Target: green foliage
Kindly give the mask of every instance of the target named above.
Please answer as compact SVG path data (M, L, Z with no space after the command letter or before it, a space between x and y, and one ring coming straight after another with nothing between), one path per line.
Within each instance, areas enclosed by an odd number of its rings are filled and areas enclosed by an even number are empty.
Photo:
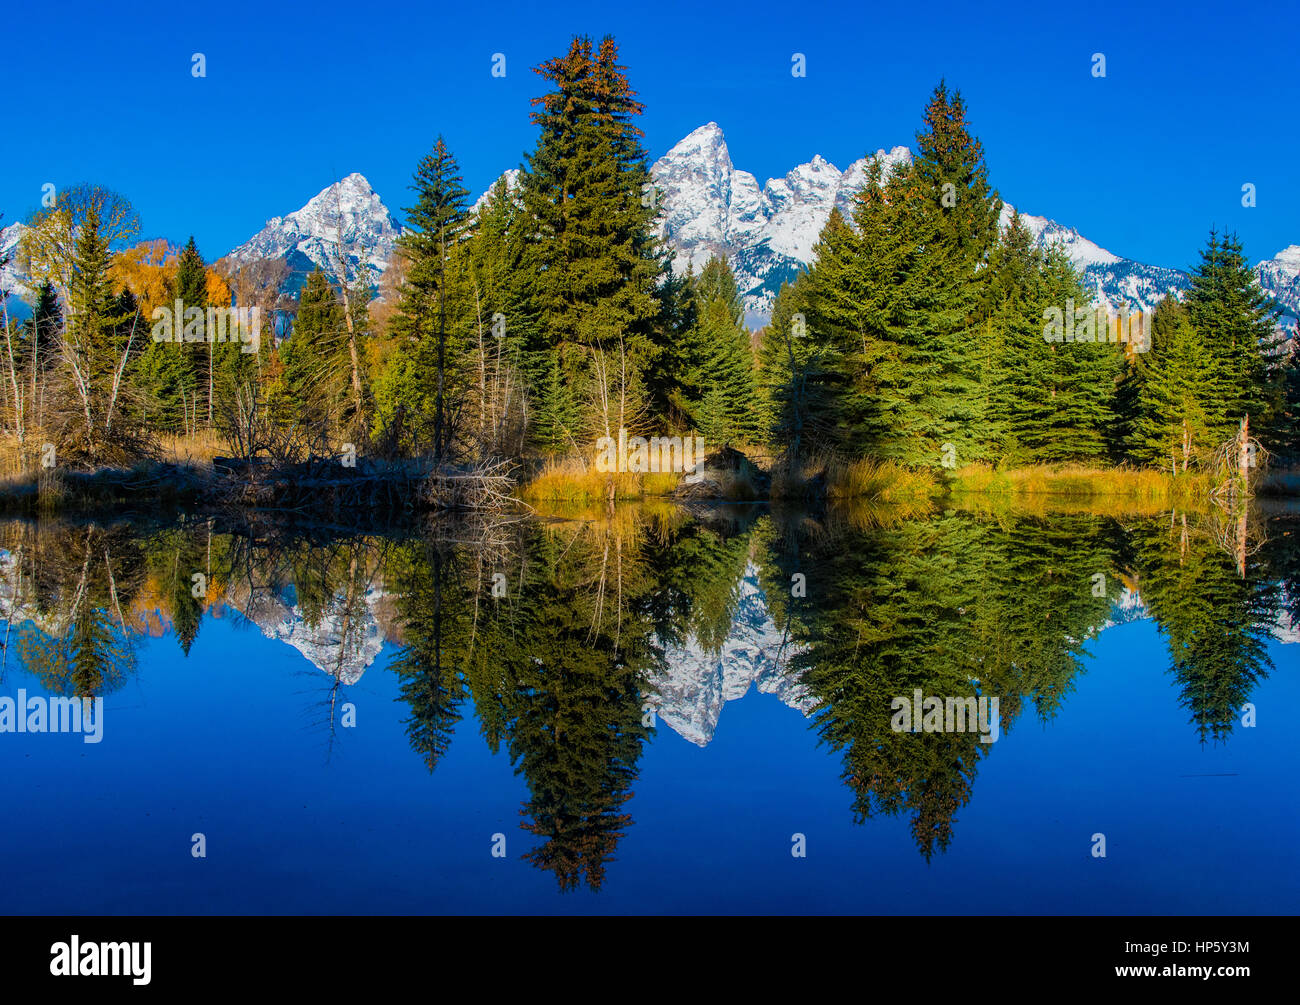
M344 311L337 292L324 273L318 269L308 275L300 295L298 308L289 337L280 345L280 358L283 364L283 383L273 398L273 410L284 421L325 421L329 414L329 405L338 392L335 364L345 349Z
M521 292L530 316L528 353L536 358L526 365L531 374L547 374L556 359L571 396L583 408L586 427L603 431L634 426L648 409L665 413L669 402L649 400L653 389L647 379L666 353L665 317L669 314L661 281L665 264L653 235L654 205L642 135L632 121L643 110L627 80L613 38L604 38L596 48L587 37L578 37L565 55L543 63L537 71L553 88L533 101L539 137L521 178L521 198L527 225L521 228Z
M1044 463L1101 461L1108 447L1108 432L1115 420L1115 381L1124 360L1121 345L1104 340L1089 342L1048 342L1044 337L1045 311L1093 310L1071 264L1060 249L1038 250L1017 212L990 254L980 352L981 383L986 389L984 433L992 459L1010 467Z
M708 262L698 278L692 278L693 307L691 311L694 321L682 345L683 372L678 401L688 420L709 444L752 444L761 440L760 420L756 407L757 391L754 354L751 349L749 332L743 321L744 308L732 273L724 259L715 256Z
M1134 385L1133 418L1128 430L1127 445L1129 456L1140 462L1164 467L1166 462L1183 470L1209 456L1219 441L1212 431L1207 409L1210 405L1212 373L1209 350L1192 326L1186 308L1170 297L1159 305L1155 315L1149 352L1135 356L1129 376Z

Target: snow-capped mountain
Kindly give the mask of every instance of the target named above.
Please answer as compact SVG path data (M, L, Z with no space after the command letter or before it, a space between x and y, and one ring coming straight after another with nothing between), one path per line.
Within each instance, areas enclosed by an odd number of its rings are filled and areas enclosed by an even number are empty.
M1284 311L1280 326L1295 336L1300 318L1300 245L1291 245L1277 254L1274 258L1259 263L1255 271L1260 285L1265 292L1273 296Z
M733 165L721 127L711 121L690 133L653 164L651 171L658 190L660 233L674 252L674 268L701 268L714 253L727 257L736 275L751 325L764 324L782 282L792 279L812 261L813 249L833 206L848 213L853 195L865 185L870 158L859 159L842 171L819 155L761 186L754 175ZM227 255L237 261L260 257L284 258L291 268L290 293L299 288L305 275L318 266L335 275L342 270L355 280L364 274L374 286L390 261L401 228L365 177L355 172L324 189L298 210L273 219L258 233ZM1153 307L1166 293L1186 290L1189 280L1185 271L1125 259L1085 238L1077 230L1042 216L1021 214L1040 245L1062 244L1095 297L1117 309L1122 303L1139 310ZM1293 245L1255 267L1262 288L1277 298L1283 309L1282 327L1294 331L1300 312L1300 245ZM11 294L10 311L22 313L22 300L31 298L27 277L14 261L0 271L0 287ZM900 146L876 151L887 173L911 161L910 149ZM0 254L15 248L25 227L21 222L0 229ZM502 175L510 189L518 188L520 171L512 168ZM1013 210L1004 206L1004 224Z
M380 198L363 175L352 173L319 193L300 209L285 216L271 219L259 233L229 253L227 257L237 262L260 258L285 258L293 276L291 288L297 290L308 273L319 267L334 277L344 270L352 283L364 276L374 286L390 261L400 229Z
M242 614L258 627L265 637L283 642L299 651L312 665L349 686L356 684L381 652L386 638L376 611L385 594L381 588L367 588L361 603L348 606L343 594L336 595L315 623L307 623L292 587L273 595L262 591L240 608Z
M713 254L725 255L731 264L752 321L767 315L781 283L792 279L809 261L823 226L835 206L846 212L851 198L866 183L867 158L860 159L843 172L819 156L760 187L754 175L733 166L721 127L712 121L690 133L651 167L660 200L660 236L674 249L674 268L683 272L689 263L698 272ZM910 161L911 153L905 146L877 152L887 172Z
M1098 303L1104 303L1113 311L1125 306L1134 310L1150 310L1169 292L1180 293L1188 288L1189 278L1185 272L1175 269L1144 264L1118 256L1083 237L1075 228L1067 227L1044 217L1021 213L1020 219L1041 247L1060 246L1080 273L1084 285ZM1010 221L1015 208L1004 202L1001 221L1004 228Z
M515 168L506 170L498 181L505 180L507 192L515 192L518 188L520 181L521 169ZM487 202L495 186L495 184L482 194L474 203L472 207L472 212L477 212Z
M721 128L712 122L693 131L653 165L652 173L661 194L661 235L675 251L674 268L684 269L689 261L697 271L714 253L726 255L735 273L752 323L764 321L782 282L791 279L812 260L812 250L833 206L848 214L852 196L865 185L869 157L854 162L842 173L818 155L780 179L769 180L760 188L754 176L733 166ZM1094 297L1112 308L1151 309L1168 293L1182 293L1190 283L1186 271L1124 259L1084 237L1075 229L1041 216L1022 214L1021 218L1040 246L1062 245ZM1277 297L1285 312L1282 325L1293 330L1300 312L1300 246L1292 246L1255 269L1263 288ZM907 146L878 151L886 174L912 159ZM1004 204L1002 223L1008 223L1014 208Z
M27 228L21 222L16 222L0 230L0 260L11 259L0 268L0 290L12 297L28 299L31 292L26 282L26 275L13 259L17 257L17 246Z
M724 254L731 263L752 321L766 317L779 286L812 261L814 245L834 206L848 215L853 195L865 185L870 158L861 158L842 172L819 156L794 168L782 179L769 179L761 188L752 174L734 168L720 126L711 122L692 132L655 163L651 171L662 195L661 235L675 250L674 268L684 269L689 262L697 271L713 254ZM1041 246L1061 244L1097 297L1114 307L1151 308L1168 292L1186 289L1187 275L1179 270L1142 264L1110 253L1070 228L1044 217L1025 214L1021 218ZM912 158L907 146L877 151L886 175ZM1008 223L1014 208L1005 205L1002 223Z
M691 132L652 165L651 172L659 194L659 233L674 252L674 269L683 270L690 264L698 272L713 254L725 255L735 273L751 326L765 323L781 283L792 279L812 261L814 247L833 207L849 213L853 195L865 185L871 157L860 158L842 171L819 155L761 186L754 175L734 166L719 124L710 122ZM354 173L314 197L301 210L271 220L259 234L230 253L233 259L263 255L287 258L298 280L317 265L334 270L336 219L344 218L343 248L353 270L364 264L375 284L389 261L400 228L364 177ZM1185 291L1190 281L1182 270L1125 259L1090 241L1074 229L1042 216L1023 213L1021 218L1041 246L1062 245L1095 298L1113 308L1150 309L1166 294ZM1277 296L1285 312L1282 326L1293 328L1300 313L1300 244L1256 266L1263 289ZM911 161L911 151L905 145L876 151L886 174ZM502 176L510 190L518 189L520 169L509 169ZM1004 205L1003 224L1010 219L1013 207ZM478 210L490 193L484 192L473 205Z

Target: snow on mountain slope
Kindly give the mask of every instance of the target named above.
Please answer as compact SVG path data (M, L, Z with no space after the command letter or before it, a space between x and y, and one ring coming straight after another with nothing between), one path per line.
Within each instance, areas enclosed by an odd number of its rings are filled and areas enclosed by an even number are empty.
M507 192L514 192L518 189L521 173L521 169L508 169L501 177L506 183ZM495 187L495 182L493 186L479 196L472 206L472 212L478 212L482 206L486 203Z
M777 291L811 262L815 244L833 207L849 214L853 197L866 183L869 157L858 159L842 172L819 155L760 186L754 175L733 165L721 126L711 121L689 133L653 164L651 172L659 192L659 233L674 252L674 268L684 271L689 262L698 272L714 253L727 257L735 273L751 325L765 324ZM339 203L344 221L343 241L352 271L365 267L375 283L389 260L400 228L364 177L354 173L317 195L298 211L269 221L262 231L230 254L234 259L264 255L287 258L298 281L316 265L332 268ZM1185 271L1124 259L1084 237L1077 230L1041 216L1021 215L1041 247L1060 243L1081 273L1087 289L1112 308L1150 309L1168 293L1182 293L1190 282ZM1283 326L1293 328L1300 313L1300 245L1293 245L1256 267L1262 287L1277 297L1284 309ZM911 151L903 145L873 154L882 161L886 174L911 161ZM512 168L502 175L511 190L517 189L521 171ZM1010 205L1004 207L1003 223L1010 219ZM486 191L473 205L477 209L487 197Z
M260 232L228 254L234 261L247 261L257 258L284 258L289 264L293 278L292 287L298 288L307 274L319 266L334 277L342 270L353 283L363 276L374 286L390 260L400 228L366 178L354 172L324 189L297 211L269 220Z
M1150 310L1169 292L1182 294L1189 286L1189 276L1180 270L1142 264L1116 255L1082 236L1077 229L1065 226L1044 217L1022 213L1020 219L1033 236L1040 247L1061 246L1080 273L1084 284L1096 301L1116 312L1121 306L1139 310ZM1004 203L1001 219L1003 228L1009 224L1014 208Z
M814 247L833 207L849 214L854 194L866 184L870 158L861 158L842 172L819 156L759 188L754 176L733 166L721 128L711 122L692 132L655 163L651 171L661 192L660 234L675 251L674 267L684 270L689 262L697 271L715 253L729 258L752 321L763 324L782 281L789 281L812 260ZM1061 245L1081 272L1086 286L1102 301L1116 309L1122 304L1141 309L1152 308L1166 293L1186 289L1187 274L1175 269L1147 265L1117 256L1067 227L1042 216L1021 216L1040 246ZM912 158L909 149L901 146L874 154L882 160L886 175ZM1004 206L1003 223L1009 221L1013 208Z
M337 595L315 624L308 624L291 588L280 595L271 595L262 590L240 612L259 627L265 637L283 642L298 650L312 665L349 686L356 684L381 652L385 639L375 608L385 595L381 589L367 588L363 602L349 611L343 594Z
M16 222L0 230L0 260L10 259L6 264L0 267L0 289L12 297L30 298L31 292L26 282L26 276L13 259L17 257L17 246L27 228L21 222Z
M778 179L770 179L760 188L754 174L734 168L721 127L712 121L690 133L652 166L651 172L660 194L660 235L674 250L674 268L683 272L689 264L698 272L713 254L726 256L731 264L748 311L753 315L767 314L781 282L790 279L812 259L813 249L833 206L846 211L853 194L865 183L868 159L862 158L843 172L818 155ZM878 152L888 170L910 160L910 152L903 146Z
M1261 262L1256 268L1256 275L1263 290L1275 298L1283 311L1280 327L1288 331L1294 339L1300 317L1300 245L1291 245L1277 254L1274 258Z

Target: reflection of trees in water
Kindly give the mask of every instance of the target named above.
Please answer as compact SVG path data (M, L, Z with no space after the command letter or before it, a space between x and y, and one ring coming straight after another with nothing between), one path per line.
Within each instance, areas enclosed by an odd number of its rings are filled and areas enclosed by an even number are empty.
M530 796L523 808L524 828L543 840L527 857L537 865L555 873L562 890L585 883L598 889L606 865L631 818L620 810L629 797L645 730L641 724L641 681L649 657L648 630L637 607L653 581L645 575L639 537L623 527L601 529L570 523L557 529L521 528L506 547L493 550L442 545L427 541L404 548L400 609L405 645L393 667L402 678L402 694L413 710L407 726L412 745L432 769L448 747L465 693L472 694L485 737L495 752L503 741L515 766L527 779ZM491 595L495 574L503 575L504 597Z
M63 525L43 529L34 524L14 521L0 531L0 543L10 554L3 587L6 619L6 649L12 637L19 662L57 695L101 696L120 688L136 668L136 635L129 628L123 613L141 587L139 550L127 528L76 527Z
M1167 640L1182 707L1186 708L1202 742L1224 740L1232 731L1257 683L1268 676L1271 665L1265 649L1281 608L1278 569L1271 568L1267 549L1223 547L1231 537L1213 517L1190 521L1176 513L1171 521L1147 521L1130 529L1131 559L1139 570L1141 595ZM1286 536L1280 534L1281 541L1271 553L1287 554Z
M471 696L484 736L494 753L503 743L529 788L522 827L542 840L526 857L540 868L553 872L561 889L602 885L605 869L632 818L622 809L630 797L644 738L643 706L652 695L652 676L662 665L663 646L692 635L719 647L730 624L748 547L746 537L726 538L695 524L624 517L598 522L521 526L489 547L466 542L463 533L454 545L425 540L402 548L399 610L405 644L394 665L412 713L406 724L411 743L431 770L448 747L466 695ZM500 574L505 596L492 597L493 576Z
M384 535L341 535L304 528L290 534L258 525L227 536L216 550L220 558L214 569L221 583L223 602L260 626L279 619L290 598L303 627L311 632L315 649L314 670L307 672L309 682L325 687L313 704L315 723L327 732L331 746L337 734L346 688L364 669L367 641L374 615L371 604L371 592L382 589L396 542ZM316 670L324 671L326 678L317 677Z
M821 738L844 755L844 779L854 792L854 812L860 821L879 813L911 815L914 840L926 858L950 844L957 812L969 801L980 759L991 754L997 745L981 743L977 732L896 733L891 727L893 697L910 697L918 688L925 697L998 697L1004 736L1030 701L1041 720L1055 715L1081 666L1085 640L1105 622L1119 587L1106 525L1098 518L1077 515L1001 521L952 512L922 521L835 517L826 527L808 527L801 513L797 531L782 525L781 513L763 533L771 545L763 579L776 616L799 646L790 668L819 703L812 713ZM807 577L807 598L790 598L791 575L801 572ZM1107 575L1107 596L1093 597L1093 575Z
M1080 514L995 519L953 512L925 519L858 510L749 515L696 521L628 510L605 521L471 525L443 521L424 534L393 537L255 528L219 535L206 520L153 529L14 523L2 527L6 644L53 692L92 695L118 688L135 669L135 640L171 628L187 654L206 611L224 605L268 625L294 605L310 629L326 692L318 700L332 738L344 689L365 665L367 634L377 622L400 647L394 660L410 745L432 772L447 751L469 702L493 753L504 747L529 786L521 826L539 839L528 860L555 874L560 888L598 887L632 816L626 812L648 728L642 721L669 648L692 644L718 653L735 620L741 580L750 560L758 565L770 612L793 654L789 671L816 700L814 727L840 755L857 818L907 813L917 846L927 858L950 845L958 812L970 799L980 760L996 750L975 733L896 733L889 727L894 696L1000 697L1003 735L1030 709L1042 721L1058 714L1086 655L1085 642L1107 619L1124 581L1137 586L1169 643L1180 694L1202 738L1226 739L1256 682L1267 674L1266 636L1284 602L1295 617L1300 590L1300 537L1292 520L1244 562L1201 522L1145 518L1123 522ZM791 596L792 574L806 575L806 597ZM207 597L193 597L192 573L207 577ZM1106 576L1105 596L1092 596L1096 573Z

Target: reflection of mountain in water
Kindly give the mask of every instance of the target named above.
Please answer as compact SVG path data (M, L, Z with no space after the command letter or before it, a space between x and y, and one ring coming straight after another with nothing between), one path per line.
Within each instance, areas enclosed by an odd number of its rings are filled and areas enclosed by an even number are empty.
M333 602L314 625L306 622L290 586L276 595L260 591L246 604L242 614L259 627L266 637L286 643L299 651L311 664L349 686L357 683L382 650L386 637L378 616L378 607L386 595L382 589L370 588L364 593L364 608L359 612L348 612L343 591L336 595Z
M652 682L657 695L657 718L684 738L702 747L713 738L724 703L744 697L753 685L760 693L774 694L787 705L807 714L814 704L803 688L784 674L791 648L771 618L764 593L758 583L758 568L750 562L739 585L739 603L729 632L719 652L707 652L690 639L686 646L665 649L665 671Z
M686 645L664 649L664 667L652 680L658 719L685 739L703 748L713 739L725 703L743 698L752 689L777 696L782 702L807 716L816 702L801 685L786 674L790 655L799 648L784 638L771 617L755 564L749 563L739 584L737 604L731 627L719 651L710 651L691 638ZM380 654L386 641L398 634L389 605L393 597L382 588L369 588L350 614L342 590L314 624L308 622L291 586L275 592L259 591L237 608L266 637L292 646L314 667L349 686L356 685ZM29 621L43 631L64 631L57 611L42 615L32 604L12 602L14 555L0 548L0 615L16 625ZM1149 619L1151 614L1140 593L1125 586L1097 634L1113 626ZM1300 625L1293 622L1284 605L1271 632L1281 643L1300 643Z
M1138 592L1125 587L1120 596L1112 607L1109 618L1098 630L1097 634L1111 627L1138 621L1149 620L1152 616L1149 609ZM1300 625L1293 622L1284 604L1271 628L1271 634L1282 644L1300 643Z

